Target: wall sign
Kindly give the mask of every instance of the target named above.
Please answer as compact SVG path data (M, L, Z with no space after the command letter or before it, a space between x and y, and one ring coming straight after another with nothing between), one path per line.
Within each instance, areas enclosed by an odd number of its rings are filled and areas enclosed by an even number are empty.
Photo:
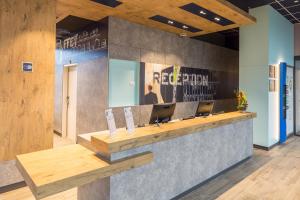
M278 90L278 70L276 65L269 65L269 92L277 92Z
M33 66L32 62L22 62L22 71L25 72L32 72L33 70Z
M107 57L108 51L108 25L106 20L102 20L97 22L92 23L82 29L78 30L66 35L62 38L57 39L56 48L59 53L56 59L61 61L63 63L70 63L70 61L78 63L87 62L93 59L104 57Z
M116 126L114 116L112 110L113 109L108 109L106 110L105 111L105 115L107 120L107 124L110 132L110 136L114 136L116 132L117 128L116 130Z
M140 100L141 104L155 104L159 103L184 102L224 99L229 98L235 98L234 92L238 87L238 76L237 72L216 71L214 70L187 67L175 65L168 65L148 63L141 63L140 78L141 81L140 86Z
M124 112L126 123L127 131L130 133L134 132L135 127L134 126L133 114L132 113L131 107L126 107L124 108Z

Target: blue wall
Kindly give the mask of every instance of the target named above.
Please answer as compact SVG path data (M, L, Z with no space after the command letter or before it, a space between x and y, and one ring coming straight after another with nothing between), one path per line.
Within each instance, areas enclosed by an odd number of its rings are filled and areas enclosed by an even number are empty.
M248 95L249 107L249 111L257 112L258 116L254 121L254 144L262 146L269 147L278 141L279 135L277 118L276 114L280 108L276 106L278 102L278 93L269 93L269 64L279 64L280 61L284 61L293 64L294 48L293 25L269 5L249 10L250 14L257 18L257 23L253 25L242 27L240 30L240 70L239 74L240 80L240 89L245 91Z
M272 8L273 7L268 6L269 22L269 64L273 64L282 62L283 61L292 66L294 65L294 26L284 17L279 13Z
M268 131L268 77L268 47L269 43L268 38L268 22L269 24L268 14L265 7L257 8L256 9L250 10L250 14L256 17L257 23L253 25L247 26L240 28L240 51L239 62L240 68L239 72L240 82L240 89L245 91L248 96L249 110L252 111L257 112L257 117L254 121L254 144L263 146L267 146L268 142L268 135L266 134Z

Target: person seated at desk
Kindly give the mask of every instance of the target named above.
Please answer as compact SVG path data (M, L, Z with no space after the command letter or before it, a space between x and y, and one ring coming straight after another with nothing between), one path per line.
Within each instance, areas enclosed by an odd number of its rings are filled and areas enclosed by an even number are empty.
M153 85L148 85L148 92L149 90L148 94L145 95L145 104L156 104L158 103L158 99L156 93L152 92L153 87L151 86Z

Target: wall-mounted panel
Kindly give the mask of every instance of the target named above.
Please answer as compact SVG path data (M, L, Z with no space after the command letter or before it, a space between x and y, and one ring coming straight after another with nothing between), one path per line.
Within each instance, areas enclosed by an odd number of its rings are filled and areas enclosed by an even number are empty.
M141 78L140 102L142 105L159 103L184 102L226 99L235 98L235 92L238 88L238 79L237 73L233 72L212 70L199 66L188 67L177 65L171 65L148 63L141 63Z
M123 60L111 59L109 62L109 107L132 106L139 105L139 92L140 84L139 86L140 72L140 63L135 61L129 61Z
M231 99L235 99L235 92L238 88L238 79L237 72L229 71L221 71L206 69L200 66L188 67L177 65L172 65L149 63L116 59L111 59L109 63L109 107L116 107L142 105L157 104L176 102L193 102L209 100Z

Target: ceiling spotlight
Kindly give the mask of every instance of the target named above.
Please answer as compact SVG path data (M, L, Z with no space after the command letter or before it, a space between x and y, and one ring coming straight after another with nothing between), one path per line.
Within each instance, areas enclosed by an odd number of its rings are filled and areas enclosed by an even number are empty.
M190 28L188 26L184 25L183 24L182 28L186 29Z
M174 24L174 22L170 20L168 20L168 24Z
M299 0L294 0L294 3L299 3Z
M215 21L219 21L222 20L218 17L215 17L214 19Z
M187 34L185 33L180 33L180 37L187 37Z
M201 9L200 14L205 15L206 15L206 12L202 10Z

